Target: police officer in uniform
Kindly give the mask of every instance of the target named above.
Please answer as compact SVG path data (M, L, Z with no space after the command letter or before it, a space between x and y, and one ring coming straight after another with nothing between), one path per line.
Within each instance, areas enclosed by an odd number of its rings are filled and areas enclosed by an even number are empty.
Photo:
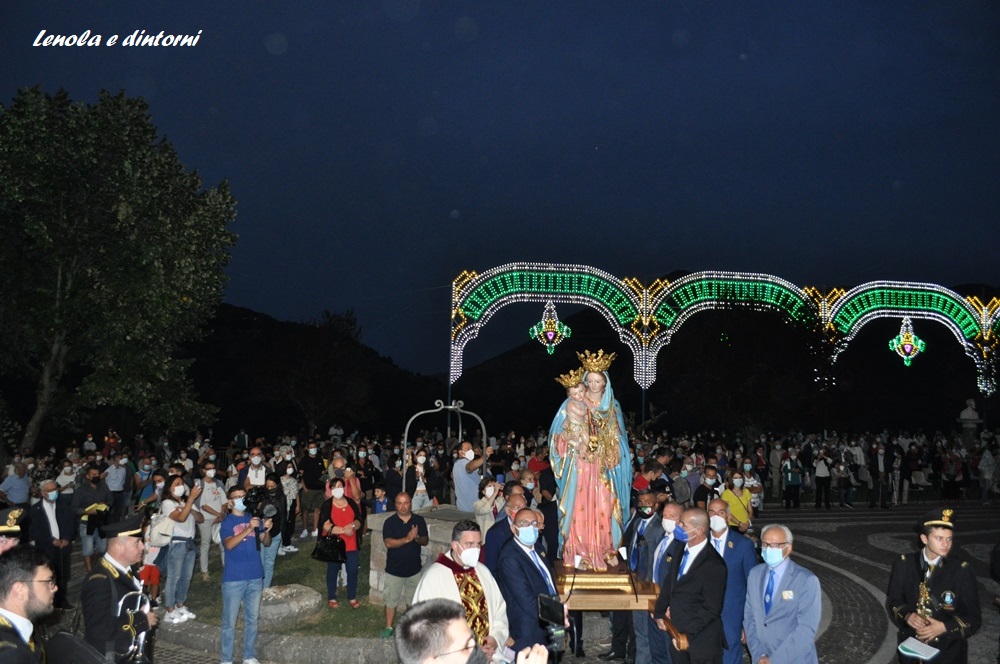
M19 546L0 556L0 662L7 664L42 664L46 661L44 645L34 632L34 622L52 612L56 586L53 572L45 555L33 546Z
M141 581L133 573L131 567L142 560L144 551L142 521L144 517L140 514L120 522L101 527L102 533L108 539L107 552L95 564L84 580L81 592L81 605L84 618L85 641L102 653L115 652L115 662L126 660L125 655L140 634L148 631L157 624L157 616L151 611L123 611L119 616L118 603L126 593L141 591L142 587ZM126 602L126 607L135 608L135 602Z
M953 509L940 509L927 514L922 521L920 539L924 546L916 555L902 555L893 563L887 594L887 608L890 618L898 628L898 642L913 637L941 651L933 659L935 664L965 664L968 660L967 640L977 632L981 625L981 614L976 577L969 563L948 557L953 543ZM900 653L899 661L904 664L920 662ZM922 600L921 584L927 589Z

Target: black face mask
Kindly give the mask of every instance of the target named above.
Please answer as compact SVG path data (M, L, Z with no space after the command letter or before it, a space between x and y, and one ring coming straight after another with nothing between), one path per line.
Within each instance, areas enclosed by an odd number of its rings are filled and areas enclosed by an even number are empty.
M97 485L100 481L100 477L98 476L96 477L90 478L90 482L95 485Z
M478 644L471 652L469 657L466 661L466 664L487 664L488 659L484 650Z

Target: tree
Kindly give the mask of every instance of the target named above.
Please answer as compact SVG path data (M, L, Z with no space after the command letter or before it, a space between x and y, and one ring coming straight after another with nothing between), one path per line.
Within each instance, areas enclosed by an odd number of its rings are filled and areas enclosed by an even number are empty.
M19 91L8 109L0 105L0 265L0 340L0 368L27 378L36 386L34 411L24 427L22 445L34 447L43 423L54 414L70 415L101 404L131 407L150 424L176 428L197 426L212 415L212 407L198 403L187 372L190 362L177 354L180 344L197 336L221 299L225 266L236 237L226 229L235 216L235 203L225 182L206 190L197 172L187 172L169 142L157 135L144 100L102 92L96 105L72 102L64 90L51 97L36 88Z

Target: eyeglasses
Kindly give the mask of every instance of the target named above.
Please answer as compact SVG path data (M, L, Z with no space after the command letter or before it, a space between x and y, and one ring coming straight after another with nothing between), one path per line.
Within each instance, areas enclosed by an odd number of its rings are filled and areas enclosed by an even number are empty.
M465 647L455 650L446 652L434 656L434 660L449 655L467 651L471 649L476 647L477 643L475 636L470 636L469 641Z
M56 589L57 583L55 578L50 578L48 579L39 579L31 580L35 583L47 583L51 589Z
M774 543L762 542L760 547L767 549L767 548L774 549L781 549L787 546L788 542L776 542Z
M527 527L532 527L532 526L536 527L540 526L538 521L529 521L531 522L523 521L519 521L515 525L520 528Z

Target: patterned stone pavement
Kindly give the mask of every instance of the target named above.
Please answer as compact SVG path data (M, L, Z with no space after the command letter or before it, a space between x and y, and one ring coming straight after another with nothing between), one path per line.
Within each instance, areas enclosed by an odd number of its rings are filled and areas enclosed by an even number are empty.
M895 634L884 609L885 594L891 562L898 554L915 550L913 528L923 514L938 504L933 503L886 509L860 507L817 511L810 506L788 511L770 504L756 524L758 528L777 521L790 527L795 537L795 559L818 575L824 592L824 613L817 645L822 664L843 664L865 662L888 664L895 661ZM1000 592L1000 586L989 578L987 567L989 552L1000 536L1000 507L967 504L956 507L957 536L954 554L972 563L978 577L984 623L980 633L970 640L970 663L987 664L997 661L997 636L1000 631L1000 615L991 602ZM206 664L218 662L218 654L194 650L181 643L170 642L178 637L165 632L157 641L156 664ZM609 635L608 620L597 613L588 613L585 620L585 648L587 656L583 658L564 657L564 664L599 664L598 655L608 649L598 643ZM300 662L336 662L335 650L324 644L317 644L314 657ZM76 597L83 572L81 563L74 570L71 597Z

